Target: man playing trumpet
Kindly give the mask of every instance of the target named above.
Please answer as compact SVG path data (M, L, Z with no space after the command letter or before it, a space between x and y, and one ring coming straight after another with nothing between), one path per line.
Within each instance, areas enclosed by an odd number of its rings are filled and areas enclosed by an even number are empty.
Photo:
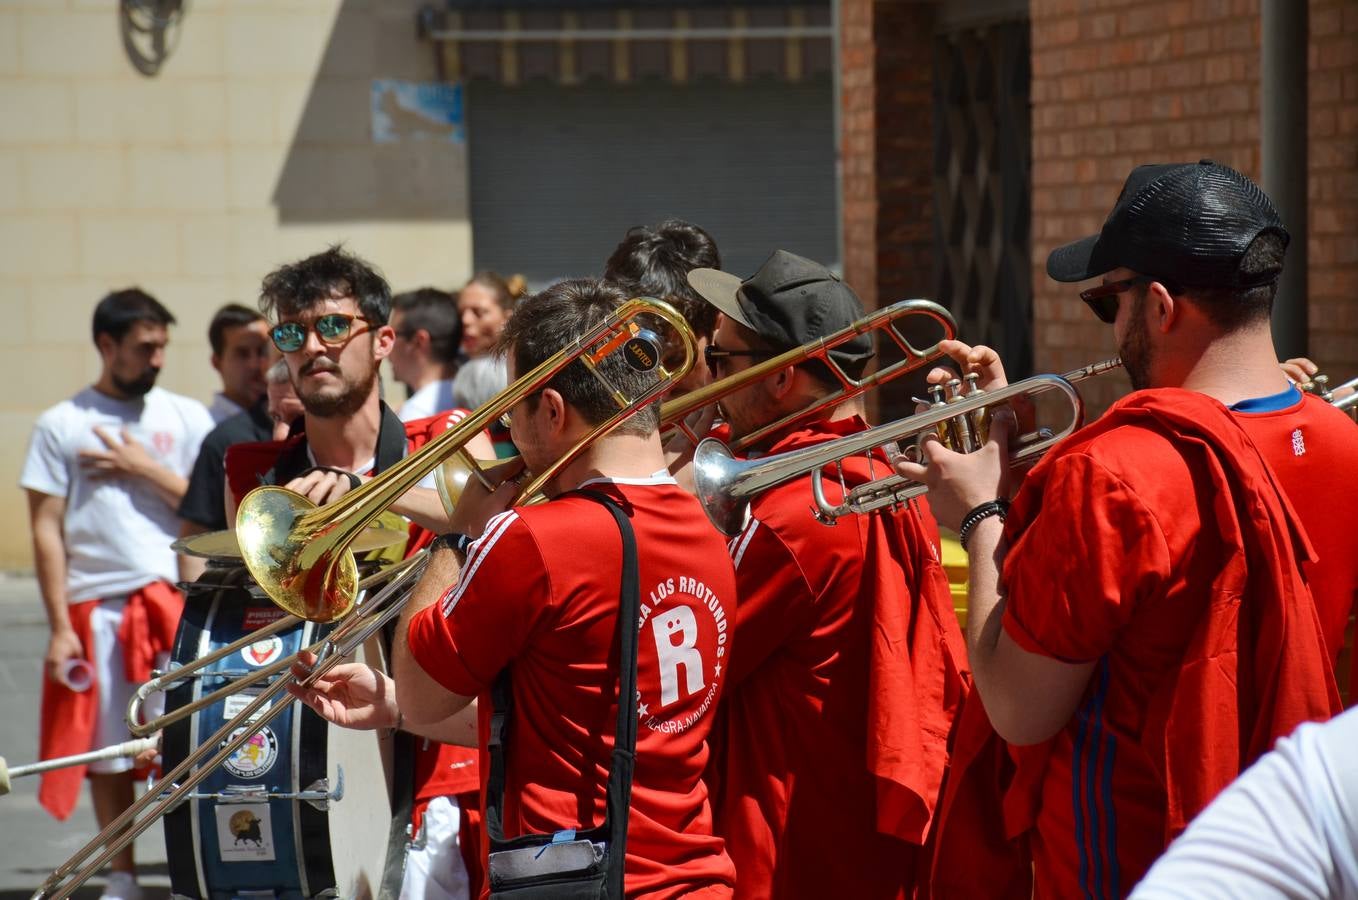
M1007 458L1013 418L997 414L987 445L964 456L927 441L927 467L898 461L900 474L925 482L942 523L958 530L970 559L968 651L980 703L967 706L944 808L934 890L941 895L1009 895L1043 897L1124 896L1165 846L1227 782L1302 720L1327 717L1338 708L1331 656L1307 579L1318 559L1295 512L1317 488L1303 485L1303 472L1351 443L1320 404L1302 400L1279 369L1269 333L1269 315L1288 237L1274 207L1256 185L1234 170L1205 161L1198 164L1141 166L1132 172L1100 234L1052 251L1047 271L1060 282L1104 278L1081 296L1113 331L1135 392L1051 452L1026 478L1012 500ZM1005 383L993 350L955 345L955 356L989 388ZM982 852L1025 835L1034 861L1003 870ZM966 805L987 794L974 787L1013 763L1004 797ZM970 726L983 713L1009 746L1006 760Z
M717 753L710 768L717 806L717 823L736 864L739 897L911 897L927 871L925 844L946 762L951 722L964 693L962 639L941 565L936 525L923 502L849 518L830 528L812 518L811 475L793 479L754 498L746 525L730 544L741 599L735 625L738 651L731 661ZM757 362L838 332L864 316L854 292L820 264L778 250L746 281L718 270L697 269L688 277L695 288L723 314L706 353L713 379L727 378ZM755 452L775 454L836 439L865 429L863 402L857 398L826 408L822 400L841 386L823 360L783 368L722 398L721 409L734 441L809 406L820 409L761 440ZM829 351L830 362L857 379L873 355L871 335L861 335ZM884 457L841 461L848 487L891 473Z

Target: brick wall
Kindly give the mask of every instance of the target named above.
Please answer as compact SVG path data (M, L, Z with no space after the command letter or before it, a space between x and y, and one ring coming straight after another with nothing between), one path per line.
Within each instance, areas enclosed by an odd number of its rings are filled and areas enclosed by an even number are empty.
M841 155L845 281L854 287L869 309L911 296L929 296L933 288L932 175L932 53L934 6L928 3L843 0L840 5L841 49Z
M1035 363L1038 371L1064 371L1115 353L1111 329L1094 320L1072 286L1055 283L1045 274L1046 257L1053 247L1098 231L1130 169L1145 162L1190 161L1207 156L1259 178L1259 13L1257 0L1177 0L1168 3L1137 0L1035 0L1031 3L1033 132L1032 209ZM1114 375L1082 388L1094 410L1100 410L1127 389L1125 377Z
M1309 145L1309 321L1311 354L1335 383L1358 377L1358 4L1352 0L1310 0L1309 106L1308 117Z

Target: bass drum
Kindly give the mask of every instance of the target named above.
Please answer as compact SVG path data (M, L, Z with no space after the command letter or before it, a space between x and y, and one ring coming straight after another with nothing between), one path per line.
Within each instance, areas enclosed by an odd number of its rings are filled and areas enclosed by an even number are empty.
M223 900L242 898L397 897L401 885L412 791L411 741L408 736L387 737L382 732L348 730L331 725L300 702L288 699L289 709L279 714L200 785L191 797L164 818L172 893L177 897ZM172 665L182 664L233 642L285 615L254 586L244 567L212 566L186 590L187 600L172 655ZM333 626L306 622L249 645L168 690L166 708L172 710L316 642ZM167 770L239 711L265 686L262 682L165 729L161 748ZM385 669L383 642L375 639L363 648L358 660Z

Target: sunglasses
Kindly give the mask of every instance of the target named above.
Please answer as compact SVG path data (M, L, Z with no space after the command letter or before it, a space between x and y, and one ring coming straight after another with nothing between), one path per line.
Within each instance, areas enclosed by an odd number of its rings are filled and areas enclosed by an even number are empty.
M1099 320L1107 324L1115 323L1118 307L1117 296L1137 286L1150 283L1157 279L1147 276L1138 276L1133 278L1107 283L1080 292L1081 298L1091 309Z
M309 327L302 322L285 322L274 326L271 331L272 341L278 350L285 353L294 352L301 349L305 343L309 330L314 330L321 342L329 347L345 343L354 333L352 323L356 320L369 322L365 317L336 313L319 316Z
M713 377L717 377L721 360L734 357L743 357L755 359L768 359L778 355L779 351L759 350L733 350L721 349L714 343L705 347L704 356L706 364Z
M515 409L522 403L541 394L547 388L543 388L525 395L520 401L500 416L498 420L499 424L505 431L509 431L512 426L512 416Z

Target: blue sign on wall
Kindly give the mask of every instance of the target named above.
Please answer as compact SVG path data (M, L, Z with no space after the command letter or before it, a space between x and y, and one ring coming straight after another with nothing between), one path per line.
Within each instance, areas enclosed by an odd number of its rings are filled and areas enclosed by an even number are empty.
M461 143L465 141L463 96L461 84L431 83L418 83L387 79L376 79L372 81L371 102L373 136L376 143L394 143L412 140L437 140Z

